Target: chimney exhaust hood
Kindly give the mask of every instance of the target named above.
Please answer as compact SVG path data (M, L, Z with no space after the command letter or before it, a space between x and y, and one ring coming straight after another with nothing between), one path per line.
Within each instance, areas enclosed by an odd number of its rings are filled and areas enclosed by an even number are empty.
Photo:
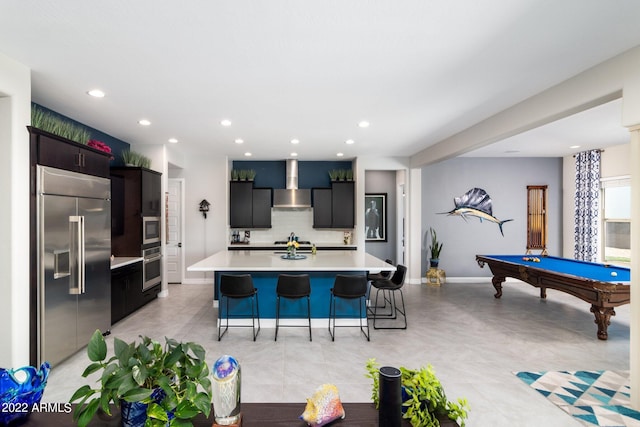
M274 189L274 200L273 207L283 209L294 209L311 208L311 193L309 189L298 189L298 162L294 159L286 159L286 189Z

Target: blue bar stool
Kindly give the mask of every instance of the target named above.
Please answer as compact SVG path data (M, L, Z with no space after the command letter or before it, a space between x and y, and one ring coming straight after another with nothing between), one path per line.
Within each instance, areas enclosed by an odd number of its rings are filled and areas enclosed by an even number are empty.
M288 299L300 299L306 297L307 301L307 311L309 334L310 341L312 341L311 319L310 312L310 297L311 289L309 275L307 274L297 275L279 274L276 290L277 299L276 314L275 342L277 338L279 326L281 297ZM302 325L290 326L288 327L305 327Z
M255 341L260 330L260 324L258 300L257 289L254 287L252 277L248 274L242 275L220 275L220 306L218 312L219 319L218 328L218 342L227 331L229 327L229 299L238 299L251 298L251 309L253 341ZM226 328L221 332L222 319L221 316L221 308L224 299L226 302ZM232 317L246 317L246 314L236 314L230 316ZM233 327L250 327L242 325ZM256 318L258 327L259 328L255 328Z

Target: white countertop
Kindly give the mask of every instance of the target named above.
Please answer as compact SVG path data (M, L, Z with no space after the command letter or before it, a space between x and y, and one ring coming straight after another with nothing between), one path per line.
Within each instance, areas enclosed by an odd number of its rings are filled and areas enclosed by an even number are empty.
M143 257L113 257L111 260L111 268L112 270L118 268L138 262L143 261Z
M241 248L245 247L250 248L269 248L276 247L285 249L287 244L276 244L273 242L253 242L248 243L241 242L237 243L229 243L228 247L237 247ZM358 246L354 244L347 245L341 242L312 242L308 244L300 244L300 246L306 247L310 247L314 244L317 248L328 247L334 248L339 247L343 247L346 249L352 249Z
M372 272L387 271L394 271L395 267L376 257L359 250L352 250L318 251L317 255L305 254L307 259L297 260L289 260L280 258L283 253L275 253L267 251L231 251L223 250L188 267L187 271L368 271Z

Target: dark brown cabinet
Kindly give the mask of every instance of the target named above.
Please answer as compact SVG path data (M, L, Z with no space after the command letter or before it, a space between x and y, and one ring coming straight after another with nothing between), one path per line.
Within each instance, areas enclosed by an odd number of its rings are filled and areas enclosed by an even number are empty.
M347 182L338 182L332 183L332 228L354 228L354 181L349 181Z
M332 190L329 188L316 188L312 190L313 206L313 228L332 228Z
M271 228L271 220L272 188L253 188L253 182L232 181L230 184L230 228Z
M28 127L30 134L30 139L31 163L82 173L108 178L109 176L109 166L111 155L107 153L97 150L82 144L77 143L33 127Z
M316 188L312 190L313 198L313 228L343 228L350 229L354 227L355 210L354 203L354 181L348 181L346 182L333 182L331 188Z
M115 167L111 169L112 193L112 212L111 216L112 224L112 253L116 256L141 256L143 247L145 243L143 225L143 217L160 217L162 208L161 179L161 173L140 167ZM160 220L154 220L154 226L160 226ZM161 244L157 242L153 244Z
M156 297L160 290L160 286L156 286L147 290L143 291L143 270L142 261L141 261L121 267L112 270L111 291L111 324L114 324L143 306Z

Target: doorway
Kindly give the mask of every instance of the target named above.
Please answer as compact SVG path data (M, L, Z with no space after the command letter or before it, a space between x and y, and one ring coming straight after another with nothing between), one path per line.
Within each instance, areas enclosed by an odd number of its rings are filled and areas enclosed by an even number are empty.
M166 261L167 283L182 283L184 278L184 252L182 247L183 233L184 227L182 214L184 203L183 199L184 179L180 178L169 178L166 196L166 254Z

